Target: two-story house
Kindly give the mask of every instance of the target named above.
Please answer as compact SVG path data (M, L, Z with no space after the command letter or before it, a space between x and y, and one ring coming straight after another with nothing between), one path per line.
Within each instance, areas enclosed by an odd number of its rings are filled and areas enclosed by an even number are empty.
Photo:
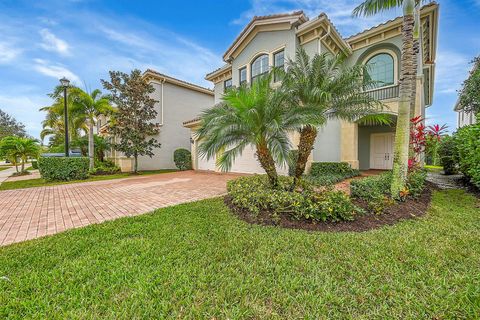
M143 156L139 157L138 166L138 170L176 169L173 159L173 154L176 149L181 148L190 149L190 131L183 126L185 119L191 118L196 116L203 110L213 105L214 101L214 94L212 90L181 80L175 78L149 69L143 73L143 78L154 87L155 90L152 94L152 98L156 100L155 108L157 115L155 122L159 124L159 132L154 138L161 143L161 147L155 149L153 157ZM129 158L125 156L120 152L111 149L106 156L113 161L125 172L131 171L133 167L133 158ZM107 131L108 123L107 119L103 115L97 119L97 129L100 134L108 135Z
M395 120L398 109L399 81L402 38L401 31L402 17L391 20L347 38L342 37L324 12L313 19L309 19L300 11L293 13L254 17L233 42L223 56L225 62L224 66L206 75L206 79L214 84L214 102L219 103L226 88L244 83L249 83L257 77L269 71L271 67L283 67L287 58L294 59L297 49L302 48L310 55L327 52L333 55L343 53L348 56L345 63L350 65L359 64L369 65L369 76L380 84L368 93L383 102L386 107L385 112L391 114ZM392 168L395 125L389 126L365 125L337 120L330 120L319 132L309 162L342 161L350 163L352 167L363 169L388 169ZM424 116L426 107L431 106L433 94L438 22L438 4L431 3L421 8L421 30L417 78L417 89L415 113ZM196 153L199 141L195 141L193 133L199 124L198 118L184 122L184 126L192 130L192 144L193 164L195 169L218 171L215 160L202 158ZM240 157L236 159L231 171L248 173L263 172L256 159L254 149L247 148ZM294 134L292 144L297 144Z

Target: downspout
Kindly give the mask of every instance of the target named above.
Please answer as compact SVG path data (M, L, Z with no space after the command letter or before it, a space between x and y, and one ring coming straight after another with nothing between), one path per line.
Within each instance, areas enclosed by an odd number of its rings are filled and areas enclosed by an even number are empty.
M164 84L166 80L165 77L161 82L161 121L160 126L162 126L164 122Z
M319 38L318 43L318 54L322 53L321 52L321 41L323 41L326 37L330 35L331 31L331 26L329 25L327 26L327 30L326 34Z

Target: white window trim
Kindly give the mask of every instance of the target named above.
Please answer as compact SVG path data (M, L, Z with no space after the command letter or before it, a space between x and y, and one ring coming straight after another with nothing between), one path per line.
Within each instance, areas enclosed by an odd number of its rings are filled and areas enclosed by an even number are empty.
M385 88L393 86L397 86L399 83L398 57L394 51L389 49L380 49L373 52L368 55L363 59L362 64L365 65L372 58L377 55L384 53L388 54L393 58L394 76L394 84L392 85L388 85L380 87L373 89L374 90L382 88Z
M264 51L266 50L259 51L250 56L247 63L242 65L238 67L237 72L238 75L240 70L245 67L246 68L247 80L246 82L249 84L251 83L251 66L254 60L258 57L262 55L268 55L269 65L270 69L274 64L274 54L279 52L280 51L285 51L286 45L287 44L282 44L281 46L277 47L270 51ZM238 85L240 85L240 78L238 77ZM284 58L286 58L286 55L284 55Z

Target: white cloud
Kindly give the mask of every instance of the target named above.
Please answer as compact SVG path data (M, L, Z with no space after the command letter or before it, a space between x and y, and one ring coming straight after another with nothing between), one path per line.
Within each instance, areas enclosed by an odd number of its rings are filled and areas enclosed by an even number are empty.
M69 55L70 53L70 48L67 42L59 38L53 34L50 30L45 28L39 31L40 34L43 42L40 44L42 48L48 51L51 51L56 52L62 55Z
M165 29L161 29L148 25L141 29L128 29L128 26L111 23L97 26L97 30L109 40L113 42L114 50L110 49L106 55L100 58L110 68L114 62L121 62L121 66L143 69L152 68L156 70L184 80L207 86L212 85L204 80L205 75L223 63L219 55L191 40ZM96 61L97 65L101 61Z
M2 42L0 42L0 64L5 63L11 62L13 60L21 53L21 49L14 48L10 45L6 43Z
M0 109L13 116L19 121L25 124L28 133L34 135L37 139L41 130L41 119L43 118L43 114L39 110L39 108L49 105L52 101L45 95L37 95L29 93L15 92L18 94L12 95L0 95Z
M470 58L463 54L457 52L440 49L437 56L435 83L437 92L449 94L454 93L460 88L461 84L466 78L471 65L469 64Z
M291 12L295 10L303 10L306 15L311 18L318 16L322 12L326 13L334 25L339 28L343 36L347 36L378 24L395 17L401 15L401 10L395 9L377 15L372 17L362 18L352 17L352 11L359 3L349 0L339 0L335 1L327 0L252 0L250 9L244 12L236 19L231 23L243 25L247 23L254 15L266 15L287 12Z
M65 77L71 81L78 84L80 83L79 77L71 71L65 67L61 65L50 64L48 61L41 59L34 59L35 64L33 68L40 73L45 75L51 77L58 79Z

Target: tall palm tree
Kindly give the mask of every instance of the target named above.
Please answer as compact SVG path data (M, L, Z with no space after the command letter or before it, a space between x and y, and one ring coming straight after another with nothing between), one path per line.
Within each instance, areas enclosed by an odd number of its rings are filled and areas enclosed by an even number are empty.
M277 187L278 179L276 165L284 165L289 155L290 143L288 135L290 131L297 130L306 122L316 122L317 115L312 108L306 108L300 112L288 108L285 102L287 97L283 91L272 88L271 83L273 72L255 80L250 87L243 85L238 88L233 88L226 92L222 103L203 112L201 116L201 125L197 133L197 137L201 142L199 147L200 155L211 158L218 154L217 165L224 171L229 171L236 157L240 155L245 148L250 145L256 148L256 156L261 166L265 171L272 187Z
M287 70L283 76L282 89L289 98L288 102L292 109L300 110L306 107L315 109L317 114L316 122L306 123L300 130L300 139L298 147L298 155L294 175L294 185L296 185L303 174L317 135L317 128L326 124L327 120L334 118L350 121L356 121L363 117L368 117L369 121L377 121L381 123L389 123L387 115L377 114L382 108L382 104L366 94L364 88L369 85L363 78L365 67L358 65L349 68L344 65L344 57L340 56L333 57L326 53L322 54L317 54L311 59L304 50L297 50L295 61L287 59Z
M61 144L64 140L64 104L63 91L63 87L57 86L54 90L54 92L48 95L54 100L52 105L40 108L40 111L46 112L45 120L42 121L43 130L41 131L40 136L43 141L46 136L52 136L51 140L54 145ZM79 137L82 133L86 134L88 129L85 115L75 108L74 103L74 96L70 93L76 88L72 87L69 89L67 101L69 135L70 142L71 141Z
M354 9L353 15L358 16L362 15L368 16L397 7L403 6L403 14L402 33L403 37L402 46L399 97L399 107L397 121L394 150L393 177L391 187L391 193L394 198L398 198L401 190L405 188L408 169L409 143L409 128L410 120L415 104L416 78L416 48L415 39L418 35L419 25L418 26L419 14L418 5L423 1L417 0L367 0ZM417 12L417 20L414 14Z
M90 94L78 88L74 88L71 93L73 100L73 111L84 116L88 124L88 145L89 167L92 171L94 167L94 127L97 117L102 114L108 114L113 111L113 107L110 105L110 101L106 96L102 96L101 91L97 89L92 91Z

